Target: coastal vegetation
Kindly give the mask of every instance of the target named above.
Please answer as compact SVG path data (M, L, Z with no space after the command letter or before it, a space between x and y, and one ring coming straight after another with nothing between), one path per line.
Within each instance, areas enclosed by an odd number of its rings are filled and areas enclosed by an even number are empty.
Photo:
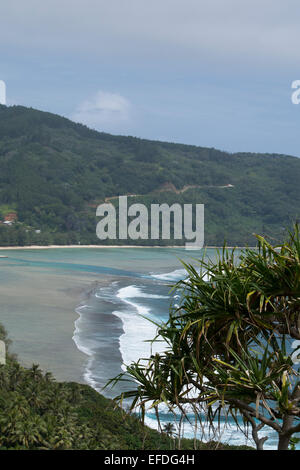
M132 194L132 202L142 202L148 206L152 203L205 203L205 244L221 246L225 238L229 245L252 246L255 242L253 232L271 236L276 240L283 240L284 228L299 217L300 197L299 185L300 173L300 159L293 157L273 154L229 153L214 149L121 136L115 136L95 131L60 116L20 106L0 106L0 220L9 210L17 213L17 220L11 225L0 224L0 245L98 244L104 244L96 236L96 225L99 220L95 214L97 205L108 199L116 205L115 196ZM157 244L157 240L142 240L138 243ZM128 243L137 243L128 239ZM105 242L111 244L111 239Z
M278 435L278 450L294 448L300 428L300 381L299 377L300 325L300 241L299 228L296 224L286 240L276 246L271 246L262 236L257 236L258 249L245 249L237 256L233 250L223 249L216 260L200 260L199 265L185 265L188 277L176 285L176 292L182 299L171 309L168 323L158 325L158 335L153 341L165 341L166 350L128 365L126 371L109 383L114 384L121 380L132 382L134 387L118 396L116 400L131 400L131 410L138 409L143 417L150 406L156 410L159 418L159 405L164 404L174 413L185 418L192 411L198 419L198 426L206 425L216 432L220 429L222 418L231 418L238 428L251 435L258 449L263 449L270 430Z
M44 373L36 364L27 369L21 366L14 355L8 352L6 365L0 365L0 450L20 450L24 449L39 450L70 450L74 449L91 450L129 450L150 449L164 450L178 448L178 443L168 430L160 433L143 425L139 418L115 406L114 402L106 398L87 385L72 383L58 383L49 372ZM211 442L206 444L183 438L181 442L181 449L247 449L245 446L233 446ZM0 324L0 339L4 341L9 349L9 342L4 328Z

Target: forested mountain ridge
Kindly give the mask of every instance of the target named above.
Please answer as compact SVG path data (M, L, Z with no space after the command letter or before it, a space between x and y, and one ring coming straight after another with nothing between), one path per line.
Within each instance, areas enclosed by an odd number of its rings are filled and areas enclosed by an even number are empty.
M142 199L145 203L156 202L177 202L204 203L206 220L205 231L205 244L221 244L225 237L230 244L241 245L252 241L248 234L254 232L280 237L283 228L299 217L300 197L300 158L270 154L236 153L232 154L214 149L113 135L95 131L57 115L19 106L0 107L0 218L6 210L15 210L22 225L17 223L14 227L0 227L0 244L59 243L101 243L95 236L96 220L94 206L109 197L127 194L146 195ZM180 193L169 190L172 185L179 190L188 186L192 187ZM165 187L165 191L155 191ZM36 228L42 233L34 233Z

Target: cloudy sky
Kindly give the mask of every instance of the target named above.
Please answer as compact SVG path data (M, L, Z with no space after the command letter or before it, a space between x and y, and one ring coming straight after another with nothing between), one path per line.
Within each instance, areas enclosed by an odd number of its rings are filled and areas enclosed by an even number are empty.
M150 0L2 0L1 5L0 28L0 78L6 82L8 104L20 104L57 113L106 132L213 147L231 151L275 152L299 156L300 105L291 103L292 82L300 78L300 0Z

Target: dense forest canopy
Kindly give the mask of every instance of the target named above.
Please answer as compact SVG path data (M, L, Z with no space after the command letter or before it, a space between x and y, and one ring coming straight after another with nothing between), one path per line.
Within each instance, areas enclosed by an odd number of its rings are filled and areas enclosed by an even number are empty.
M142 202L164 202L205 203L205 242L210 245L223 244L224 237L229 244L240 245L254 241L251 234L255 232L280 238L284 226L288 226L299 216L300 196L300 160L295 157L271 154L229 153L210 148L139 139L134 137L115 136L95 131L57 115L19 106L0 106L0 220L9 209L17 212L19 222L12 227L0 226L0 245L14 244L21 245L32 243L46 244L53 243L100 243L95 234L96 223L95 206L109 197L128 194L143 195ZM172 185L179 190L186 188L180 195L172 190Z

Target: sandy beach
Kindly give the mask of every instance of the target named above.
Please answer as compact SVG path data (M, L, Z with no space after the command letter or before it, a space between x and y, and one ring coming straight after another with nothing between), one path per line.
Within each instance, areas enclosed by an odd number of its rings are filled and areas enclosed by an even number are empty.
M104 249L131 248L148 249L153 248L158 249L156 248L164 249L168 248L169 249L173 248L174 249L185 249L185 246L183 245L178 246L174 245L167 246L157 245L141 246L143 245L50 245L44 246L33 245L29 246L10 246L0 247L0 251L11 250L31 250L35 249L40 250L55 249L62 248L60 249L76 248L78 249L83 248ZM203 249L221 249L224 247L216 246L204 246ZM228 249L241 249L246 248L239 246L227 246ZM253 249L257 247L246 247ZM189 251L194 251L191 249L186 249Z
M147 248L184 248L184 246L166 246L154 245L150 246L132 245L50 245L44 246L33 245L29 246L17 246L1 247L0 245L0 250L17 250L36 249L40 250L47 249L55 249L59 248L63 249L70 248L78 248L76 249L85 248L96 248L100 249L123 248L138 248L142 249Z

